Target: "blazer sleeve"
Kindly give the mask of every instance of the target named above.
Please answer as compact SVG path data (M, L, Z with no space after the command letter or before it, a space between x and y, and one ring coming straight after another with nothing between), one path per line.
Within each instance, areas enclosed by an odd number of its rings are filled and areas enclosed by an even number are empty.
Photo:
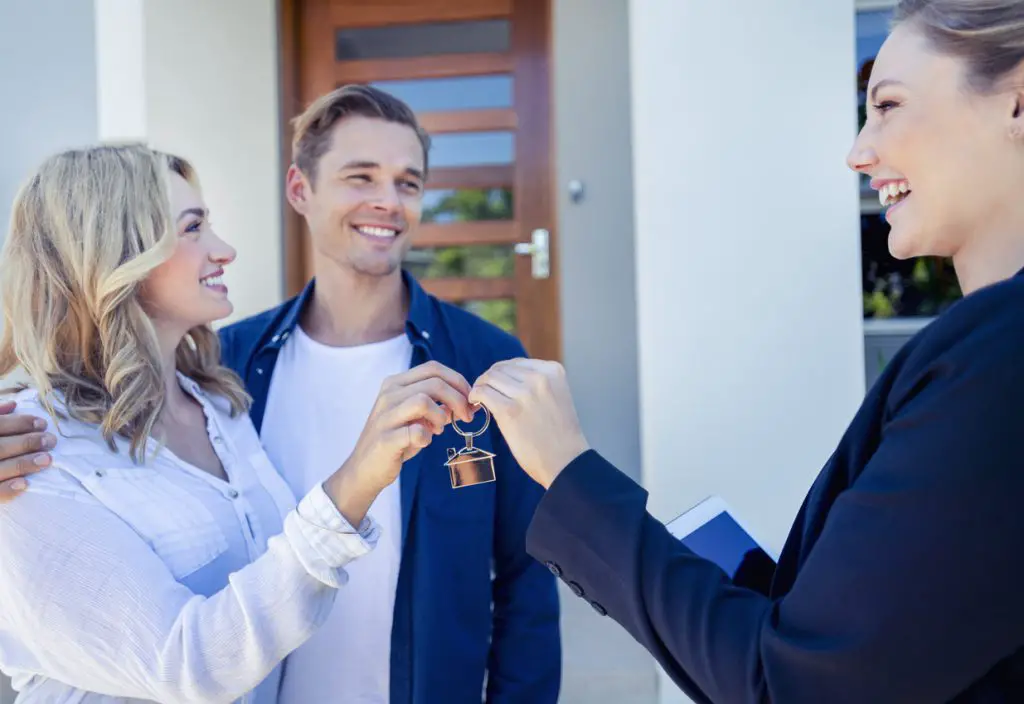
M556 479L539 506L526 540L530 553L559 572L575 591L621 624L652 653L678 685L698 702L873 703L951 700L1024 644L1024 611L1020 588L1024 581L1024 436L1024 373L1019 344L1007 344L993 354L991 344L972 359L970 354L943 356L918 376L911 392L891 409L877 448L852 448L853 452L873 453L860 476L834 502L819 538L787 594L775 600L731 584L723 572L686 549L646 512L646 492L592 451L580 456ZM1008 329L1003 332L1019 342L1022 332Z

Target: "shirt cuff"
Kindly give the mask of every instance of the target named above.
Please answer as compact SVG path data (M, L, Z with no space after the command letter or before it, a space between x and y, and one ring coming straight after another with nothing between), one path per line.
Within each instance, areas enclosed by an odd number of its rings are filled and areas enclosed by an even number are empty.
M347 583L348 576L343 567L349 562L370 552L376 545L380 535L380 526L371 516L365 517L357 530L345 519L323 489L319 482L285 518L284 532L295 553L309 574L328 586L337 588Z

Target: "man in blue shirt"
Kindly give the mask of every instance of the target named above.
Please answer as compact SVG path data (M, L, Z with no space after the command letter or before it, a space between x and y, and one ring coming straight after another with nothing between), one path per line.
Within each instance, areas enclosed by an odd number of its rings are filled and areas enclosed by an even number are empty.
M291 301L220 330L223 362L241 376L254 400L250 414L268 454L296 494L301 496L341 465L352 451L386 379L431 359L460 373L471 383L494 363L526 354L517 339L478 317L429 295L400 266L420 219L430 140L406 105L387 93L365 86L346 86L320 98L294 121L293 163L287 173L286 198L309 226L315 278ZM454 489L446 466L447 450L467 444L450 426L404 467L397 481L377 498L370 510L384 531L376 549L348 569L350 579L321 629L286 660L279 704L481 702L537 704L558 701L561 663L558 598L555 577L525 552L525 534L543 490L518 467L494 423L473 444L494 455L495 481ZM0 441L25 437L26 447L39 445L39 435L28 436L8 408L0 408ZM482 418L462 429L477 430Z
M286 198L309 224L315 277L297 299L221 330L224 363L240 373L254 399L251 416L275 464L298 492L321 480L350 453L386 377L433 359L473 380L497 360L525 355L517 340L489 323L428 295L400 266L420 219L430 140L406 105L389 94L364 86L348 86L320 98L296 119L292 166L287 173ZM483 691L492 702L556 702L561 677L557 590L554 576L525 553L525 534L542 490L518 468L494 425L473 444L495 454L496 482L453 490L446 467L447 449L466 445L451 428L405 466L395 487L379 496L371 511L393 537L351 570L351 579L325 627L287 660L281 704L315 702L319 691L332 701L479 702Z

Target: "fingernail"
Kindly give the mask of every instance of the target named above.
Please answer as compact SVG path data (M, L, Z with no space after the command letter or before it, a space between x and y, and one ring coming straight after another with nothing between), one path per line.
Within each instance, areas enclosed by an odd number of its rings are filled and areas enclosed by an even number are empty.
M42 443L43 449L53 449L56 444L56 437L50 434L43 435Z
M22 491L26 489L28 485L26 481L22 478L13 479L9 484L10 489L14 491Z
M46 423L42 418L38 418L34 420L33 426L36 430L41 430L46 428Z
M48 454L38 454L33 460L34 464L38 466L46 466L50 464L51 459Z

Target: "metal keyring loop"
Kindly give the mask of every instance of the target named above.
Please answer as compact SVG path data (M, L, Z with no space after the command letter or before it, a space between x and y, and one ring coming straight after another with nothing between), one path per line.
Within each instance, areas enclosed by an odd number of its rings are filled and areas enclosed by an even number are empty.
M489 426L491 418L490 414L486 407L485 407L480 404L475 404L478 409L483 409L485 416L485 421L483 425L479 430L471 432L465 431L459 427L458 420L453 417L452 422L453 429L460 435L467 438L477 437L483 434Z

